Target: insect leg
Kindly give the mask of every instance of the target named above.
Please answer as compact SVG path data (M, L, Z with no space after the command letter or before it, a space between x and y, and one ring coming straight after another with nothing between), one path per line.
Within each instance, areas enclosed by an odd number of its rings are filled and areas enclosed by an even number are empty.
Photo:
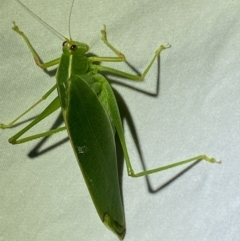
M60 107L59 97L57 96L42 112L42 113L37 116L31 123L21 130L16 134L9 139L9 142L12 144L18 144L33 140L34 139L41 137L48 136L60 131L64 130L67 128L65 126L45 132L30 136L20 139L18 138L20 137L30 129L45 118L47 117L55 111Z
M33 135L23 138L22 138L18 140L14 137L17 135L15 135L9 139L9 143L14 144L19 144L34 140L35 139L43 137L49 136L61 131L66 130L66 127L64 126L62 127L61 127L48 131L40 133Z
M23 38L27 45L30 50L36 64L40 67L44 69L50 67L59 63L60 59L60 58L55 59L46 63L42 63L42 60L41 62L40 58L27 37L19 28L15 23L16 22L13 22L14 26L12 28L13 30L23 37Z
M173 163L169 165L164 166L152 169L141 172L135 174L132 168L128 169L128 175L134 177L138 177L147 175L155 173L166 170L172 168L176 167L177 166L183 165L191 162L203 160L207 161L211 163L221 163L221 161L217 160L214 158L207 157L206 155L199 155L185 160ZM126 160L126 164L128 168L129 167L129 163L131 168L131 164L129 162L129 160Z
M138 76L139 75L135 75L121 71L120 71L116 69L104 66L98 65L92 65L92 67L91 68L98 71L102 71L111 73L119 75L134 81L143 81L143 80L152 66L157 57L159 56L162 51L163 50L170 47L170 44L166 44L168 45L161 45L156 51L152 59L144 71L142 75ZM98 61L103 62L103 61L112 62L118 62L119 60L116 61L114 57L93 57L94 61Z
M118 50L111 44L108 42L107 38L106 25L104 25L104 29L101 30L102 38L101 38L104 43L118 56L123 60L121 61L125 61L125 57L124 54L123 54Z
M56 85L55 85L48 91L35 103L25 111L12 121L9 123L8 124L0 123L0 129L10 128L23 116L29 112L35 107L48 97L55 89L56 87Z
M102 78L101 80L102 86L102 91L106 92L108 94L104 94L109 98L107 98L108 106L110 113L111 118L117 131L121 144L124 155L124 158L126 162L127 170L129 176L134 177L138 177L147 175L162 171L178 166L186 164L192 162L196 161L203 160L207 161L211 163L219 163L221 162L213 158L208 157L205 155L200 155L184 160L160 167L144 171L137 173L134 172L128 153L124 135L120 115L115 97L110 85L106 79Z

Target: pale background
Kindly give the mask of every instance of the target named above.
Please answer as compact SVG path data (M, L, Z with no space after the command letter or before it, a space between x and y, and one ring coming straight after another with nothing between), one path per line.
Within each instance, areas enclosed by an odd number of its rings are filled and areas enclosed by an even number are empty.
M204 153L222 160L222 165L201 162L191 168L164 188L160 188L187 167L182 167L149 176L151 187L157 192L149 193L146 178L133 179L127 176L124 165L123 184L123 191L127 228L126 241L151 241L155 240L172 241L219 241L240 240L240 84L240 1L199 0L189 1L146 1L142 0L128 1L98 1L76 0L72 16L71 32L73 38L88 43L92 51L100 56L112 55L100 40L100 30L103 24L107 25L109 40L125 54L129 62L139 71L143 71L159 44L170 42L172 47L162 53L159 69L156 62L143 84L131 84L137 88L151 92L155 92L158 73L160 71L160 94L156 97L151 97L120 85L113 85L125 101L133 119L140 143L144 162L148 169ZM38 241L117 240L115 236L102 224L95 210L71 148L65 131L50 138L41 146L41 150L56 145L33 158L28 155L39 144L39 140L16 146L8 144L7 139L27 124L23 123L15 128L8 130L0 130L0 147L1 151L0 168L0 240ZM1 1L0 10L0 122L7 122L11 120L33 103L54 84L55 78L48 75L36 67L23 40L11 28L13 19L28 36L43 60L47 61L60 56L62 41L29 14L23 7L13 0ZM68 37L68 18L71 0L31 0L24 0L25 4L49 24ZM125 133L131 159L136 170L141 170L140 158L129 128L125 122ZM56 120L57 114L35 128L32 133L48 130ZM45 103L28 115L27 119L37 114L47 104ZM126 71L131 71L125 63L114 66Z

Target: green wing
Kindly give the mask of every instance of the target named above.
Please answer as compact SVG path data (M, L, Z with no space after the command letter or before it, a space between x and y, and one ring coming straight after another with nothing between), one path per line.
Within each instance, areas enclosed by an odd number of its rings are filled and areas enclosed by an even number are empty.
M101 219L112 231L118 235L120 239L124 237L125 231L125 220L122 200L120 192L116 155L115 138L115 132L112 126L112 122L109 114L103 106L97 95L87 83L88 79L83 77L73 76L70 80L70 84L68 88L68 107L63 112L64 117L71 142L86 183L98 213Z

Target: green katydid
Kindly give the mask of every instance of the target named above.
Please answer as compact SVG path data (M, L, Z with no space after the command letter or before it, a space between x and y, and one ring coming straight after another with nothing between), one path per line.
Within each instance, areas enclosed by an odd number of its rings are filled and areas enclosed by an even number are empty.
M58 64L56 75L56 84L48 91L44 94L42 98L14 120L8 124L0 123L0 129L11 128L20 118L49 96L57 88L58 95L32 122L9 139L9 143L18 144L30 141L37 138L48 136L63 130L67 130L76 157L93 201L99 216L103 223L121 239L123 239L125 234L125 218L119 184L116 155L115 132L119 137L126 163L128 175L132 177L139 177L165 170L177 166L202 159L212 163L217 162L214 158L210 158L204 155L201 155L165 166L145 171L138 173L134 173L128 153L125 141L122 124L116 100L111 87L107 80L99 72L103 71L135 81L142 81L147 74L156 59L164 49L169 48L169 44L160 46L156 51L152 59L141 76L131 74L105 66L94 64L94 62L125 62L125 56L120 52L107 40L106 27L101 30L102 39L105 45L109 47L116 55L116 57L105 57L93 56L89 57L85 54L90 50L87 44L75 41L70 38L66 38L60 34L65 40L62 47L62 53L61 57L46 63L42 63L37 53L24 33L20 29L14 22L13 30L20 34L26 42L37 65L44 69ZM60 106L61 108L65 126L41 133L23 138L19 138L35 125L58 109ZM17 0L21 4L30 11L24 4Z

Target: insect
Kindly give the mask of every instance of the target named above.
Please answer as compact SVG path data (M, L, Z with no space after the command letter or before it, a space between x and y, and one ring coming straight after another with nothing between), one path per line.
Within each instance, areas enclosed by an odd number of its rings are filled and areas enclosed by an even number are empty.
M134 81L142 81L157 58L163 50L170 47L170 45L160 45L147 67L141 76L134 75L115 69L101 65L95 64L99 62L125 62L125 56L119 51L108 41L107 37L106 26L101 30L101 34L104 44L112 50L116 57L110 57L88 56L89 48L87 44L73 40L69 34L70 38L66 38L60 34L64 39L61 57L45 63L41 62L39 57L27 37L20 29L17 24L13 21L13 30L21 36L27 44L34 59L37 65L43 69L56 65L58 65L56 76L56 82L52 88L44 94L42 98L14 120L8 124L0 123L0 129L11 128L17 121L37 105L44 100L57 89L57 96L32 122L9 139L9 143L18 144L33 140L37 138L48 136L66 129L68 134L72 147L99 216L103 223L121 239L123 239L126 231L124 210L120 191L117 164L115 140L115 134L117 134L120 140L126 163L128 175L134 177L138 177L158 172L180 165L201 159L214 163L216 159L201 155L169 165L137 173L134 172L129 157L124 136L122 124L115 96L109 83L100 72L107 72L111 74L118 75ZM61 108L65 126L38 134L21 138L22 135L45 118L58 109ZM25 5L18 1L20 3L29 10Z

